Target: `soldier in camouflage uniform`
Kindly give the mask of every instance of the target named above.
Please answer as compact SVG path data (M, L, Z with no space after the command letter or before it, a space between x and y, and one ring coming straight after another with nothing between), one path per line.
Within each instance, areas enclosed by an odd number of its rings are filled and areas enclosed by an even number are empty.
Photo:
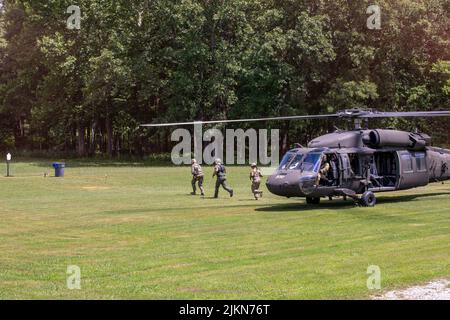
M323 154L321 157L321 165L318 176L317 177L315 186L317 187L320 185L320 181L324 181L329 182L327 178L328 173L331 168L331 166L328 160L326 155Z
M255 199L258 200L258 198L262 197L263 192L260 189L259 191L261 180L263 176L256 163L252 163L251 166L250 179L252 183L251 189L253 194L254 194Z
M201 195L204 196L204 190L203 185L204 175L201 167L194 158L192 161L191 172L193 177L192 180L192 184L193 192L190 194L195 195L196 193L196 184L198 184L198 186L201 192Z
M226 178L226 169L224 165L222 164L220 159L216 159L215 162L213 177L213 179L215 175L217 178L215 188L215 193L214 198L218 198L218 195L220 186L222 186L230 195L232 198L234 193L232 189L228 186Z

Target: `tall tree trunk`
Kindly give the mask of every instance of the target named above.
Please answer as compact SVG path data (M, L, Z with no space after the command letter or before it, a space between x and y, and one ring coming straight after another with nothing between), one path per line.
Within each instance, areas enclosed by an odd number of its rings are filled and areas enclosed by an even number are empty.
M286 153L289 147L289 136L288 138L289 130L289 122L285 123L282 130L282 145L281 150L283 155Z
M85 128L83 125L79 125L77 131L77 141L78 139L77 148L78 156L83 157L85 156Z
M164 153L168 153L169 152L170 142L170 134L166 134L164 131Z
M129 151L129 155L131 158L132 152L132 146L129 132L127 135L128 147Z
M447 145L449 140L450 142L450 117L447 121L448 125L447 126ZM448 145L446 146L450 148L450 145Z
M87 143L85 145L85 152L88 156L90 155L91 145L91 127L89 126L87 126L86 131L86 135L85 139Z
M107 144L107 153L110 158L113 156L113 134L112 123L109 114L107 114L106 121L106 126Z
M119 158L120 160L121 146L121 139L119 135L116 135L114 138L115 152L118 160Z
M24 146L23 131L22 121L20 117L16 120L16 124L14 128L14 136L16 147L21 148Z
M97 123L94 121L92 124L90 138L90 144L89 151L90 155L94 155L96 151L96 133Z

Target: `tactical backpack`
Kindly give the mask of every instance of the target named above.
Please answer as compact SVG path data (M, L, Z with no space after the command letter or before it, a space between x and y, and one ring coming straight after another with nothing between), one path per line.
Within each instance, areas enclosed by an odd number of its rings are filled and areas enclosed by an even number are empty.
M224 165L220 164L218 170L217 175L222 178L224 177L226 173L226 169Z

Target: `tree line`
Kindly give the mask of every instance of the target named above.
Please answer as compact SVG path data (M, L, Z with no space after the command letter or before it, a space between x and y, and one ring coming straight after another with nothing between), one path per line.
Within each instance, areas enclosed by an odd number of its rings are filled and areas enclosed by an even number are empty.
M450 89L450 2L445 0L381 0L376 2L380 9L381 24L379 29L369 28L367 9L373 1L315 0L41 0L2 0L0 4L0 150L54 151L81 156L139 156L170 151L172 144L169 129L142 129L138 124L171 121L206 120L329 113L348 108L362 107L393 111L448 109ZM296 142L304 143L317 135L347 124L328 121L307 121L303 122L274 122L240 125L244 127L280 128L283 149ZM449 123L447 119L388 120L370 123L412 130L417 129L431 134L437 143L447 143L449 136ZM68 28L67 21L70 15L66 9L72 5L79 6L81 14L80 28Z

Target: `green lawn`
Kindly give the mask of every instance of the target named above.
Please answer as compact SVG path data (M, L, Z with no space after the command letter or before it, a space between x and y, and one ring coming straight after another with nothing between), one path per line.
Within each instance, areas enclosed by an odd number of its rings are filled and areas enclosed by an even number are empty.
M450 276L450 184L437 184L405 192L379 195L376 208L355 207L351 202L324 201L318 206L307 206L302 199L283 199L266 193L261 201L252 200L247 168L229 168L229 181L237 193L231 200L222 189L220 200L212 199L213 187L210 168L206 168L206 199L190 196L190 168L134 166L130 164L107 165L81 164L67 168L65 178L44 177L44 171L52 172L52 168L45 162L13 164L13 178L0 177L0 298L7 299L185 299L324 299L367 298L378 292L367 290L367 266L376 265L382 269L382 290L417 284L435 278ZM81 267L81 290L67 290L66 271L69 264Z

